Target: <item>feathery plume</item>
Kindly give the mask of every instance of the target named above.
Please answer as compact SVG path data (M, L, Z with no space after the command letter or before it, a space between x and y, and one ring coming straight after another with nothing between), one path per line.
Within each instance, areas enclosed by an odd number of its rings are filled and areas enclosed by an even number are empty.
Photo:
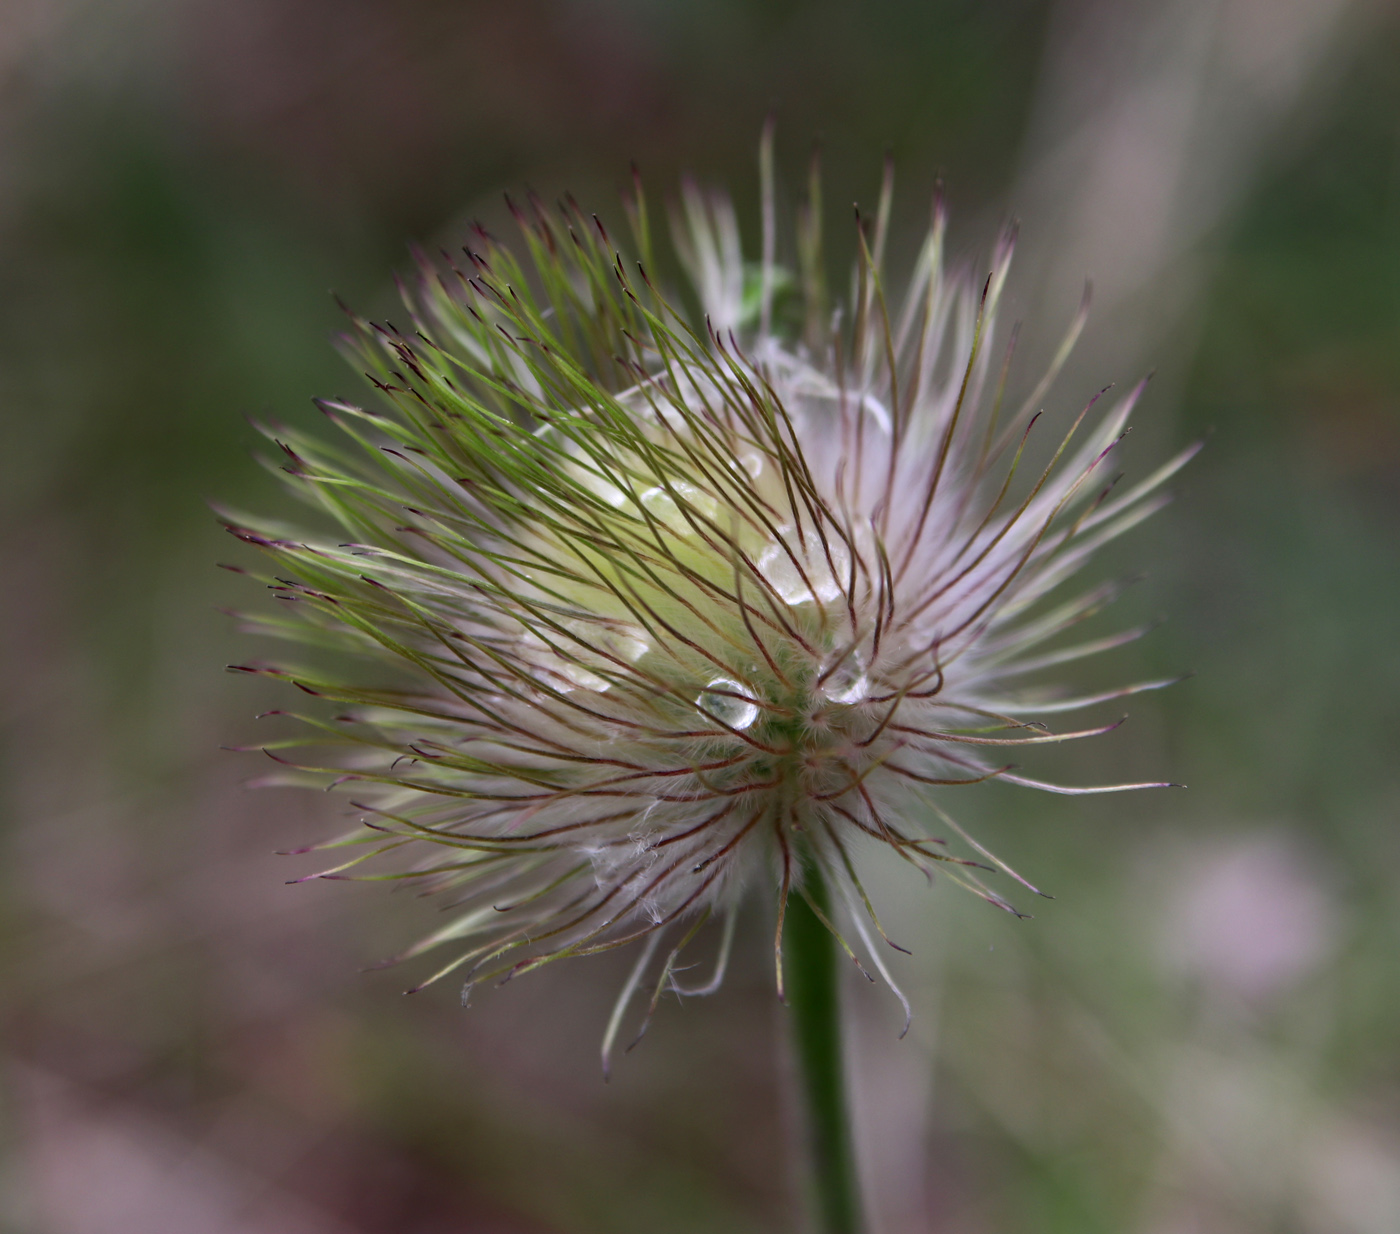
M858 216L851 289L838 303L827 293L818 175L797 218L794 271L779 263L770 142L764 140L760 261L747 262L730 200L687 181L669 229L699 314L657 287L652 219L639 184L628 202L631 256L573 202L511 204L521 243L514 249L477 227L460 257L420 258L407 333L353 316L348 346L378 392L378 411L337 400L320 404L343 443L269 428L290 486L333 518L339 535L317 538L232 515L229 529L273 558L282 616L255 618L253 628L340 653L340 672L249 665L339 709L302 716L304 735L262 748L281 765L276 780L350 789L361 825L329 846L345 858L313 877L411 880L450 902L448 922L398 958L441 949L447 958L421 985L455 972L470 986L634 942L642 945L605 1036L606 1058L633 997L707 993L721 983L740 899L749 891L776 905L775 961L781 993L784 908L818 870L832 891L828 928L895 988L875 940L884 933L856 873L856 850L880 844L925 873L938 869L999 907L1017 912L982 876L998 870L1026 884L947 813L946 789L995 779L1058 793L1110 792L1149 785L1064 788L1014 771L1014 747L1089 738L1114 724L1051 732L1042 719L1166 684L1152 680L1089 696L1021 686L1027 677L1132 640L1142 629L1045 651L1041 647L1113 598L1103 586L1057 603L1053 597L1096 548L1153 512L1189 449L1127 492L1113 496L1103 472L1141 390L1079 413L1042 465L1021 467L1045 395L1084 324L1088 294L1049 370L1019 409L1002 407L1010 354L993 343L1015 237L1002 235L984 281L945 266L942 200L898 302L888 296L885 257L893 179L888 172L873 223ZM714 976L682 981L677 959L714 916L724 921ZM925 827L934 821L968 845L961 856Z

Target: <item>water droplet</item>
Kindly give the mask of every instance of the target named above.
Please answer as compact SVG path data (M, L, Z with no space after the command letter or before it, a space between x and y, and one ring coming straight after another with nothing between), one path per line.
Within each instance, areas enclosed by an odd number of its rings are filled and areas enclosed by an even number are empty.
M580 665L565 662L562 669L563 673L572 684L580 688L600 692L606 692L610 687L610 682Z
M692 520L713 519L718 506L713 498L695 487L682 481L671 483L670 492L660 486L647 489L640 496L640 501L652 515L674 531L681 534L693 534ZM684 512L673 498L672 492L689 508Z
M849 658L829 674L821 688L821 694L831 702L848 705L862 702L869 694L870 684L868 676L854 656Z
M608 656L617 657L633 664L651 649L644 630L634 625L597 621L572 620L564 623L565 629L578 638L580 647L591 649L596 647L600 653L599 664L603 663Z
M629 625L614 629L604 639L604 645L611 651L633 664L650 650L650 644L643 630L638 627Z
M820 549L804 562L800 572L791 553L796 534L787 534L792 529L784 529L788 545L774 543L765 548L757 560L757 567L780 597L788 604L808 603L814 598L823 603L828 603L842 594L843 585L840 575L848 568L849 558L840 543L831 543L831 563Z
M759 708L747 695L741 684L729 678L717 677L708 682L706 689L697 696L696 704L730 728L744 730L753 724L759 713Z
M747 451L739 454L731 463L731 467L741 467L753 479L758 479L764 468L764 463L762 457L754 451Z

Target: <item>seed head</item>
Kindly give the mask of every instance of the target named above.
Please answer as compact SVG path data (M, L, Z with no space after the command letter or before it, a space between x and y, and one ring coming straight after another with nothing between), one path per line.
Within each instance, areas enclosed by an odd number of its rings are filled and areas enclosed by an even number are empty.
M1044 396L1085 321L1083 305L1050 369L1020 408L1002 407L1010 350L992 357L1014 236L1003 234L984 280L946 268L942 203L896 303L887 297L884 257L893 179L887 174L874 225L856 217L858 252L848 294L835 303L826 293L817 175L796 222L796 273L780 263L767 142L760 260L747 263L730 200L687 182L669 227L689 292L670 297L658 286L650 216L639 186L629 201L630 255L574 203L511 205L521 242L513 249L477 227L462 255L420 260L416 284L404 292L412 330L352 318L348 346L378 392L376 411L339 400L321 403L342 443L271 429L290 485L333 518L339 534L311 539L240 517L229 528L273 557L285 615L256 628L343 653L337 672L258 667L343 710L304 717L306 736L266 749L291 779L351 788L361 826L337 842L353 855L319 876L340 877L374 859L379 878L412 880L449 901L449 922L404 954L451 949L429 982L457 970L472 984L638 941L645 944L608 1035L666 940L654 991L700 992L677 977L676 957L713 914L726 918L717 986L737 906L747 890L776 903L779 989L783 910L816 870L833 889L831 928L889 980L873 934L884 934L856 875L855 850L880 844L928 874L935 869L1013 912L979 873L1009 870L947 815L947 788L995 780L1071 794L1145 787L1063 788L1015 773L1009 747L1080 739L1115 725L1052 733L1041 718L1165 684L1155 680L1088 697L1021 687L1026 676L1129 641L1138 630L1041 653L1038 648L1106 603L1107 588L1056 601L1055 594L1096 548L1158 508L1158 489L1192 450L1118 496L1103 475L1141 386L1102 413L1091 403L1035 467L1020 467ZM934 819L970 846L962 857L926 828ZM330 752L293 756L296 743Z

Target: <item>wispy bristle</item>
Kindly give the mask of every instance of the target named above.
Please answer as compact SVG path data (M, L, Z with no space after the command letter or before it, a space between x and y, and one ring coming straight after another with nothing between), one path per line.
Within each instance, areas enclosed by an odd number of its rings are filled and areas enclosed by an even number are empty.
M950 788L990 780L1081 793L1017 774L989 748L1077 740L1110 731L1116 722L1054 734L1037 719L1168 684L1160 680L1084 695L1010 683L1130 641L1141 629L1029 654L1114 598L1112 587L1049 602L1093 549L1153 510L1157 491L1191 451L1111 500L1101 480L1138 392L1101 413L1092 400L1051 443L1049 463L1029 477L1018 470L1028 438L1043 431L1040 405L1083 325L1088 293L1048 371L1015 414L1002 416L1013 353L995 334L1015 236L1009 228L979 276L946 266L941 189L924 246L905 277L885 269L894 180L888 164L873 221L856 220L858 255L848 301L833 313L821 249L822 203L816 164L796 228L797 273L780 266L770 127L762 144L758 265L746 264L740 222L727 196L685 181L670 234L699 312L653 283L655 237L639 177L627 202L632 248L570 199L551 211L533 194L506 203L521 236L515 249L477 227L460 258L417 259L418 277L402 287L412 332L350 316L349 348L381 398L378 410L330 399L320 404L341 435L335 444L284 427L270 428L286 483L343 529L322 541L237 515L228 530L277 562L268 584L287 607L258 628L379 665L360 674L253 664L234 669L281 678L336 709L332 719L300 715L302 736L261 746L292 778L356 788L362 853L310 877L407 879L451 904L450 921L399 958L454 948L436 975L500 982L558 959L646 940L604 1035L605 1066L636 991L652 991L643 1029L663 992L708 993L723 975L738 899L760 886L778 907L776 958L780 990L783 908L816 869L839 888L829 926L856 961L896 985L870 939L888 940L857 877L852 851L883 846L930 876L936 867L1002 909L1018 911L973 872L1002 873L1043 894L961 830L940 804ZM714 980L687 988L676 982L680 953L716 909L727 923ZM919 827L940 817L975 855L958 857Z

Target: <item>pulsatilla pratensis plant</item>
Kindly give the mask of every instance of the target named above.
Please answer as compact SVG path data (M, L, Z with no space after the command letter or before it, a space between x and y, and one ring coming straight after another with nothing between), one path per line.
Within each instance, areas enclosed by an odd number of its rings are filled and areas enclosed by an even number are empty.
M1065 794L1147 787L1062 788L1014 771L1014 747L1089 738L1114 724L1051 732L1045 719L1167 683L1155 680L1087 696L1024 682L1137 637L1140 628L1046 651L1045 644L1106 604L1112 587L1056 598L1091 553L1161 505L1160 487L1191 450L1120 494L1106 473L1141 386L1104 409L1092 402L1037 455L1038 408L1085 321L1082 307L1045 376L1018 406L1003 406L1011 349L994 339L1014 241L1003 234L984 279L945 265L942 205L894 300L885 265L893 179L888 174L874 218L855 221L856 260L845 295L829 293L816 174L790 237L779 235L767 144L758 260L747 260L730 200L687 182L668 222L672 245L690 285L673 293L658 275L656 227L639 185L627 203L627 243L573 203L511 205L519 236L513 246L476 227L461 253L423 260L404 294L411 329L352 318L347 347L376 390L373 407L322 401L339 442L271 428L288 483L339 528L317 539L238 515L229 529L271 556L282 615L253 619L253 629L339 652L336 673L254 665L335 708L302 716L303 735L266 746L283 779L350 789L359 825L329 845L347 857L318 876L409 879L451 901L445 924L402 956L447 952L423 985L454 972L472 985L634 943L639 955L604 1038L605 1061L632 997L709 993L721 981L739 904L747 894L773 905L776 984L799 982L797 949L836 945L890 982L879 918L857 875L857 849L879 846L926 873L935 870L1013 912L983 875L1013 872L949 816L949 790L994 780ZM682 979L677 961L712 918L721 931L712 979Z

